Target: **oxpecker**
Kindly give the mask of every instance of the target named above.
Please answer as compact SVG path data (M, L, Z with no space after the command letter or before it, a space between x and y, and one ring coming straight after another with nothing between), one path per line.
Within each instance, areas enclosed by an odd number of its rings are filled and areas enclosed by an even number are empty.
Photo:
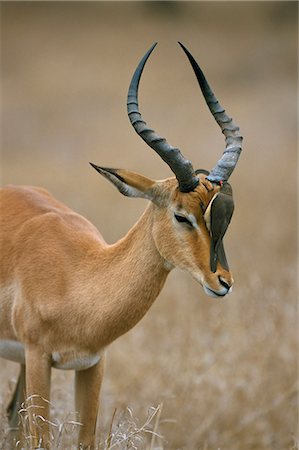
M234 209L234 205L232 193L232 189L229 183L225 181L221 183L221 187L218 193L212 201L210 212L210 223L211 241L210 260L211 270L214 274L216 271L218 258L222 267L228 270L228 267L223 247L222 240L230 222Z

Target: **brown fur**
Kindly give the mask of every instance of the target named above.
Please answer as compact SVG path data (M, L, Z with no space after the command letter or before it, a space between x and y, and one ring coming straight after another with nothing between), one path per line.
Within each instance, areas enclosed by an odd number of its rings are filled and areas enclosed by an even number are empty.
M39 188L10 186L1 190L1 265L0 279L4 294L0 304L0 340L20 341L25 345L26 363L26 396L37 394L49 400L50 376L53 353L58 351L64 361L100 353L114 340L132 328L145 314L161 290L171 268L177 266L187 271L216 292L221 288L218 276L223 277L229 286L233 283L231 274L219 266L216 273L210 272L210 236L204 220L201 205L206 208L218 188L212 185L202 175L200 184L195 191L187 194L178 191L176 179L155 182L132 172L117 170L128 188L152 200L140 219L124 238L112 245L107 245L97 229L84 218L53 198L48 192ZM83 425L78 441L93 449L99 392L103 373L103 357L91 368L76 373L76 404L80 412ZM199 229L189 229L174 220L174 212L183 212L194 216ZM37 440L40 436L47 446L47 426L38 429L32 420L33 447L37 445ZM40 401L34 400L35 413L42 413L48 419L48 408L40 410ZM107 174L107 178L119 187L120 179L111 180L111 174Z

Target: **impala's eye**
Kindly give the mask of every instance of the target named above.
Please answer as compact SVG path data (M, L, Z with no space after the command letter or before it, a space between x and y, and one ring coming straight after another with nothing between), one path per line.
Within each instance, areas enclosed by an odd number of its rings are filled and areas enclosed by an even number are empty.
M185 216L177 214L174 214L175 219L180 223L184 223L192 228L193 228L193 225L190 220L185 217Z

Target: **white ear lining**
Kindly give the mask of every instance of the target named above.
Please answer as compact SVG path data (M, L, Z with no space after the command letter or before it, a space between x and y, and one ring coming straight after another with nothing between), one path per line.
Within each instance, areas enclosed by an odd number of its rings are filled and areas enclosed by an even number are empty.
M115 170L115 174L113 170L114 169L107 169L96 166L96 170L113 184L116 186L119 191L120 192L124 195L130 197L140 198L144 198L150 200L151 200L151 196L149 194L142 191L132 186L131 186L127 183L125 181L121 176L120 174L119 176Z
M150 200L150 195L132 186L121 180L116 176L112 175L114 174L107 173L107 175L105 174L106 178L108 178L117 188L122 194L129 197L140 198L144 198Z

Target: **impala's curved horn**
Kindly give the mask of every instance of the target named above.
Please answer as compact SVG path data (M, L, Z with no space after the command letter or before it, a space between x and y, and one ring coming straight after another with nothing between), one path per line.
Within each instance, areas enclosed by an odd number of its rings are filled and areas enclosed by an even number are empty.
M145 121L143 120L138 107L138 88L141 75L147 60L157 44L156 42L143 57L133 75L129 88L127 100L127 109L130 121L138 135L152 148L157 152L162 159L166 162L175 175L178 181L180 192L189 192L195 189L199 183L199 179L195 173L191 162L184 158L179 149L173 147L163 138L157 135L154 130L148 127Z
M242 142L243 138L239 132L239 127L235 125L230 117L226 113L218 101L210 87L202 71L193 57L180 41L179 44L187 56L192 66L200 86L202 92L208 106L215 119L219 125L225 137L226 145L225 149L221 158L217 163L208 176L207 179L213 182L226 181L228 180L236 165L240 154L242 150Z

